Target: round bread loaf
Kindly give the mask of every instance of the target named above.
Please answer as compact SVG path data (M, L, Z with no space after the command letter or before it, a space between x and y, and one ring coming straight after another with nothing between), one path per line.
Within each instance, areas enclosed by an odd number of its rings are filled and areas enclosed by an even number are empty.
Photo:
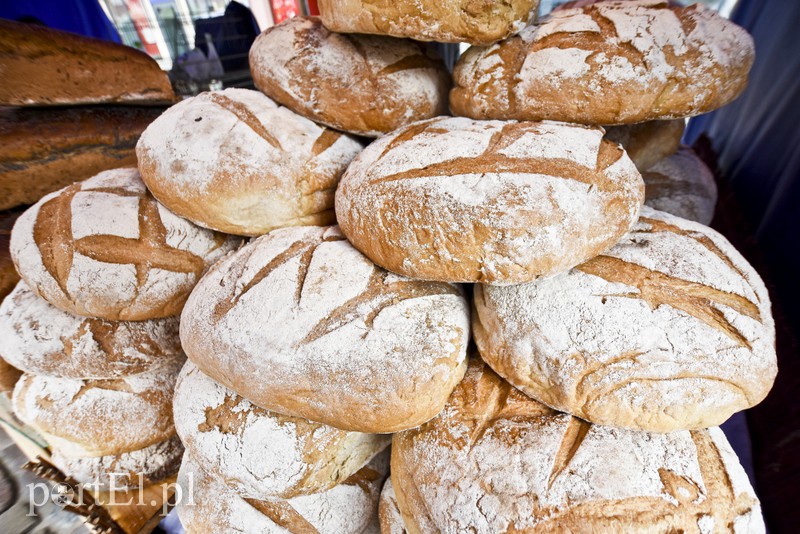
M453 387L463 376L469 332L469 309L461 290L449 284L414 281L383 271L354 249L334 226L279 229L250 243L212 268L191 295L181 319L181 340L188 357L207 375L263 408L282 414L309 419L345 430L373 433L389 433L419 425L439 413Z
M434 41L442 43L455 43L488 44L505 38L521 30L529 21L535 19L539 0L509 0L501 2L490 2L467 0L397 0L390 2L379 0L319 0L318 5L323 23L329 30L337 32L391 35L397 37L407 37L420 41Z
M154 196L170 210L204 227L239 235L260 235L280 227L313 224L332 224L335 219L333 209L334 194L340 175L361 148L360 143L345 135L325 128L278 105L260 92L242 89L228 89L220 92L207 92L185 100L167 110L144 131L137 144L136 151L142 178Z
M659 162L642 174L645 184L645 203L652 208L707 225L712 221L717 200L717 186L712 172L690 147L684 146L673 155Z
M678 150L685 126L685 119L677 119L673 120L651 121L637 124L606 127L606 137L611 140L622 145L628 155L640 171L642 173L663 159L673 154Z
M473 326L481 355L492 368L528 395L556 409L570 413L593 423L659 432L702 428L722 423L734 413L759 403L771 388L777 371L774 326L768 293L757 273L724 237L709 228L644 207L638 224L616 247L562 275L534 283L505 288L476 287Z
M21 212L17 211L7 211L0 214L0 302L9 294L20 279L12 260L10 253L10 237L12 228L17 218Z
M75 458L119 455L122 453L144 448L172 437L175 433L172 416L172 398L176 377L183 363L181 360L172 360L141 374L117 379L101 380L82 380L24 374L15 387L13 398L13 409L18 418L41 433L52 447L59 450L62 456Z
M294 17L268 29L257 38L250 51L250 64L255 85L269 97L304 117L337 129L364 136L377 137L412 122L448 113L448 94L451 83L450 75L442 61L428 53L425 46L415 41L378 36L336 34L327 30L317 18Z
M520 393L477 360L471 364L463 382L455 390L441 416L417 428L393 436L391 474L399 508L410 534L425 532L491 534L502 532L622 532L653 533L676 532L765 532L759 503L744 471L719 428L656 434L592 425L574 417L554 411Z
M2 357L19 369L33 374L83 379L103 379L124 377L141 373L166 360L184 358L180 345L178 316L137 322L107 320L75 316L52 306L32 292L23 280L0 305L0 339L3 339Z
M373 459L370 463L338 485L322 493L296 497L292 499L260 500L244 498L228 487L220 479L205 472L205 464L198 464L188 451L184 456L178 477L182 498L177 504L177 512L187 534L225 534L233 532L245 532L249 534L320 533L353 534L378 534L378 504L380 489L389 467L389 455L387 450Z
M238 245L238 239L202 229L176 216L155 201L147 191L136 169L125 168L107 171L46 196L19 217L11 235L11 252L18 271L31 289L54 306L72 314L115 320L142 320L172 316L180 312L189 293L207 266Z
M90 457L71 457L62 455L59 449L54 449L51 460L63 473L79 482L104 491L138 488L161 481L177 473L185 449L177 435L173 437L141 449L121 453L117 455Z
M539 24L525 28L519 35L489 47L473 47L460 57L454 71L454 86L450 96L450 107L454 114L483 119L560 120L585 124L627 124L651 120L687 117L707 112L729 103L744 90L754 58L754 42L746 31L700 3L688 7L672 6L662 0L610 0L582 7L554 12Z
M406 534L407 531L399 508L393 486L390 478L388 478L385 483L381 492L379 504L379 517L381 534Z
M475 121L463 118L437 118L408 126L373 143L356 158L343 177L336 198L336 215L343 232L355 247L380 266L399 274L427 280L513 284L564 271L610 248L634 223L645 194L638 170L618 145L603 139L602 129L553 122Z
M189 361L179 376L175 391L174 412L176 429L190 453L201 462L209 473L221 479L242 496L258 499L292 498L299 495L317 493L329 489L352 475L389 444L388 436L344 431L300 418L284 416L259 408L229 389L206 376Z

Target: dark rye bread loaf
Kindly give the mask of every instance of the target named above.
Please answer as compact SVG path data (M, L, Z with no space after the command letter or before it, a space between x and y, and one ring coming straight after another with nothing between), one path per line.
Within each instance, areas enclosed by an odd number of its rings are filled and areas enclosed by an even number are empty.
M708 112L729 103L744 90L754 58L754 43L748 32L699 3L688 7L672 6L661 0L610 0L582 7L554 12L539 24L527 27L519 35L488 47L472 47L460 57L454 71L454 87L449 98L453 114L485 119L559 120L584 124L627 124L650 120L686 117Z
M145 104L168 104L176 99L168 78L155 61L143 52L127 46L42 27L0 19L0 71L3 81L0 85L0 104L13 106L106 103Z
M164 111L162 107L92 106L88 107L28 108L0 108L0 209L7 209L19 205L34 203L46 194L87 178L107 169L136 165L135 145L143 130Z
M432 533L588 533L743 532L755 534L765 532L760 505L742 466L719 428L658 434L594 425L549 408L523 395L476 358L439 417L419 427L393 436L391 478L399 509L409 534Z

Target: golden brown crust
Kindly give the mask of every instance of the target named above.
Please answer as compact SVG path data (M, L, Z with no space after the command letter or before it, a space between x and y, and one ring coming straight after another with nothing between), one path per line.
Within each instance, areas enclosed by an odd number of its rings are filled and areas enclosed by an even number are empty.
M21 108L0 110L0 200L0 209L6 209L17 205L34 203L46 194L109 169L136 165L135 147L137 140L146 127L162 113L162 107L97 106L93 107L42 109Z
M442 1L420 0L320 0L318 4L323 23L332 31L347 33L360 33L390 35L397 37L407 37L421 41L449 42L453 43L488 44L505 38L519 31L528 21L533 19L539 4L538 0L511 0L500 2L489 0L446 0Z
M168 78L155 61L145 53L129 47L56 30L0 19L0 70L3 74L3 82L0 86L0 105L34 105L108 103L126 103L147 104L170 103L176 99ZM102 83L98 83L98 77L102 77Z
M621 145L641 173L643 173L661 160L670 156L678 150L685 126L685 119L675 119L677 120L651 121L631 125L611 126L606 128L606 138Z
M471 47L459 60L454 71L454 87L449 98L453 114L485 119L559 120L584 124L628 124L651 120L691 116L713 110L733 100L744 90L754 57L753 41L746 31L699 4L687 7L673 6L659 0L609 0L578 8L554 12L539 25L526 28L519 35L489 47Z
M519 533L602 532L694 532L711 524L721 531L764 532L759 504L745 474L719 428L659 435L597 426L555 411L523 395L477 359L472 361L463 382L455 389L442 415L418 428L394 435L391 466L393 488L408 531L414 534L432 532Z
M0 356L0 392L9 395L13 390L17 382L23 374L20 370L14 367L7 362Z
M448 113L447 95L451 84L450 76L442 61L432 56L422 44L410 40L375 36L338 34L329 32L317 18L295 17L268 29L257 38L250 51L250 64L255 84L265 94L294 111L316 122L354 134L375 137L394 130L408 123Z

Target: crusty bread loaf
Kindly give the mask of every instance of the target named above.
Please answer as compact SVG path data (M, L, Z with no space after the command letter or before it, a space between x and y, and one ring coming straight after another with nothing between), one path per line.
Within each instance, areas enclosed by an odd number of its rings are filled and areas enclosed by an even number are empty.
M505 38L519 31L536 16L539 0L508 0L503 2L463 0L395 0L391 2L383 0L319 0L318 4L323 22L328 29L336 32L377 34L407 37L420 41L432 41L450 43L488 44Z
M450 75L442 61L430 54L422 44L411 40L377 36L338 34L329 32L317 18L294 17L268 29L257 38L250 51L250 66L255 85L269 97L308 119L354 134L376 137L415 121L446 114L448 110L448 94L451 83Z
M23 373L18 369L14 367L7 362L0 356L0 393L4 394L9 397L19 379Z
M645 184L646 204L652 208L707 225L713 219L717 198L717 186L712 172L690 147L685 146L673 155L659 162L642 174Z
M12 108L0 109L0 209L7 209L18 205L34 203L46 194L109 169L136 165L135 144L146 126L162 113L162 107L103 106L99 107L31 108Z
M489 47L473 47L460 57L454 71L454 86L450 98L452 113L474 118L536 120L548 119L589 124L624 124L697 115L721 107L734 99L744 90L754 57L754 42L746 31L701 4L685 7L671 6L662 0L610 0L578 8L555 12L538 25L528 27L517 36Z
M566 414L558 413L520 393L478 361L474 361L440 416L420 427L393 436L391 474L397 501L408 531L413 534L435 532L449 534L469 532L474 534L592 532L602 533L729 532L764 533L764 526L759 504L746 475L720 429L654 434L593 425Z
M12 260L10 252L10 237L12 228L17 218L22 212L18 210L13 210L0 213L0 302L13 290L19 280L19 276Z
M390 443L387 436L342 431L326 425L299 418L280 415L255 406L231 390L207 377L192 362L187 362L179 377L175 390L174 411L176 429L190 454L200 462L208 473L219 478L243 497L259 499L288 498L325 491L350 477Z
M280 229L253 241L211 268L194 290L181 317L181 343L188 357L206 374L263 408L282 414L309 419L346 430L373 433L387 433L419 425L440 411L453 387L463 376L469 331L468 306L461 291L452 285L411 280L383 271L352 247L335 227L306 227Z
M51 459L52 463L64 473L79 482L104 491L137 488L161 481L177 473L185 449L177 435L168 439L140 449L109 456L87 457L74 457L64 456L58 449L54 450Z
M172 417L172 396L176 378L183 362L174 360L140 374L118 379L100 380L81 380L24 374L15 387L13 398L14 411L18 418L40 432L54 449L58 449L63 456L76 458L117 455L146 447L171 438L175 433Z
M143 320L170 316L179 313L189 293L207 266L236 246L240 240L200 228L176 216L157 203L147 191L135 168L126 168L107 171L46 196L18 218L11 236L11 252L18 271L31 289L51 304L69 313L112 320Z
M168 78L155 61L143 52L127 46L42 27L0 19L0 71L3 81L0 85L0 105L32 105L110 103L143 104L172 102L175 96Z
M173 106L147 128L140 138L136 149L142 178L154 196L170 210L204 227L235 234L260 235L278 227L314 224L330 224L334 222L333 201L339 177L353 157L360 151L361 145L350 137L318 125L277 104L260 92L242 89L229 89L219 92L206 92Z
M381 534L406 534L406 530L401 512L400 512L393 486L389 477L384 484L380 497L379 506L379 517Z
M94 379L117 378L141 373L167 360L184 358L180 343L178 317L173 317L135 322L106 320L76 316L59 310L34 294L24 282L20 282L15 289L0 305L0 337L3 341L0 355L17 368L29 373L69 378Z
M629 125L611 126L606 128L606 137L611 140L622 145L628 155L640 171L642 173L663 159L673 154L678 150L685 126L685 119L677 119L673 120L653 121Z
M497 372L527 394L550 406L598 424L660 432L702 428L722 423L734 413L757 404L766 396L776 376L775 330L767 290L756 272L725 238L710 228L644 207L639 222L614 248L562 275L534 283L505 288L476 287L473 325L480 354Z
M184 497L177 504L178 515L187 534L227 534L233 532L245 532L249 534L282 534L291 533L314 534L377 534L379 530L377 518L380 489L388 469L389 460L387 451L376 457L366 466L340 484L322 493L297 497L289 500L278 499L269 501L243 498L225 485L224 481L205 472L206 465L200 464L187 452L182 463L177 481Z
M355 247L380 266L403 275L427 280L513 284L564 271L610 248L635 222L645 192L637 169L619 146L604 139L602 129L552 122L532 123L470 120L465 118L439 118L412 124L371 144L355 159L343 177L336 196L336 215L343 232Z

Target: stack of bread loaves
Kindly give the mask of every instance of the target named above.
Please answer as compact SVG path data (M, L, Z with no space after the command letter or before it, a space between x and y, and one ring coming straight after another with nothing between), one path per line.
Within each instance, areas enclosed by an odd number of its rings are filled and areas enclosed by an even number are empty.
M53 463L78 482L120 489L158 481L176 472L184 449L176 435L172 417L172 397L176 378L185 358L180 346L177 316L191 289L207 266L236 245L237 240L198 227L170 213L148 193L135 168L110 170L46 196L19 217L11 235L11 255L22 279L0 306L0 336L3 340L2 357L24 373L14 389L13 404L17 417L40 432L50 444Z

